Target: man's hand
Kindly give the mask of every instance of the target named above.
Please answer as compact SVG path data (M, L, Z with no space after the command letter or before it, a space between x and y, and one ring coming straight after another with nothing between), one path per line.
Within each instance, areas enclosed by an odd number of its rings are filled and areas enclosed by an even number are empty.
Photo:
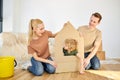
M90 59L86 58L85 58L83 62L83 67L84 65L85 69L90 62Z

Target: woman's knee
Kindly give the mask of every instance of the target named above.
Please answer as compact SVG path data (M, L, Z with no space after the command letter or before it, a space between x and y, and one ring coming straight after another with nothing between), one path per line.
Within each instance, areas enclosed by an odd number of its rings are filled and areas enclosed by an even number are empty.
M41 76L44 72L44 70L42 69L40 70L36 70L33 74L37 76Z
M49 67L46 71L51 74L55 73L56 68L52 66L49 66Z

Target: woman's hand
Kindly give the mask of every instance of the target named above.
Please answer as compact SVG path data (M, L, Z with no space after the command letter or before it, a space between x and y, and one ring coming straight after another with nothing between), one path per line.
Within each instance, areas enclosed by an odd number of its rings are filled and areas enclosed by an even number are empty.
M49 64L50 64L56 68L57 68L57 64L53 61L50 61L49 59Z
M67 23L64 23L63 27L67 26Z
M35 59L35 60L43 62L48 63L52 65L56 68L57 66L57 64L53 61L39 57L38 57L36 53L34 53L33 56Z

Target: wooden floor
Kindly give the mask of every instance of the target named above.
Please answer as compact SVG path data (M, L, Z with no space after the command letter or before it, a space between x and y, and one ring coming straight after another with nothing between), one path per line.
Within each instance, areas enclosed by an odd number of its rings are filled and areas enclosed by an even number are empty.
M86 70L85 73L86 74L80 75L79 72L62 73L56 74L51 74L45 73L41 76L35 76L27 71L26 70L16 69L14 72L14 76L13 76L9 78L4 78L0 79L1 80L120 80L120 64L116 64L110 63L112 64L102 64L101 69L99 70ZM119 59L114 59L120 62L120 59L118 60Z

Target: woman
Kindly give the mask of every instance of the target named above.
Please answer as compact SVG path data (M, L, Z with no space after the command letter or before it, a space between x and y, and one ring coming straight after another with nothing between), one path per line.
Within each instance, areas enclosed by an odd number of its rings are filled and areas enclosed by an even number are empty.
M57 66L56 64L52 59L50 55L48 43L48 39L51 37L55 37L56 35L57 34L52 34L52 32L50 31L45 30L45 27L43 21L42 21L39 19L33 19L31 20L30 21L29 32L28 47L28 53L31 54L32 54L31 61L32 66L30 66L28 67L28 71L32 73L37 76L42 75L44 72L45 71L51 74L55 72Z

